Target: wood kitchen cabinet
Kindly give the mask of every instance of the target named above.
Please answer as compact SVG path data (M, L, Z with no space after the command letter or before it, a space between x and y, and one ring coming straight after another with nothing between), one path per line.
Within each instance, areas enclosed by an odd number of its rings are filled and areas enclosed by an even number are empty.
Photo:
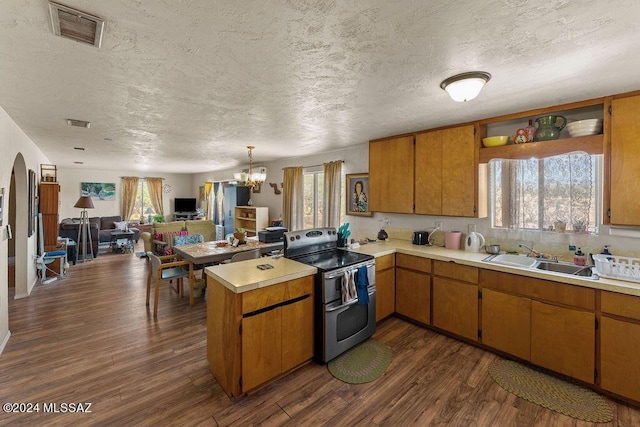
M482 343L488 346L528 361L531 355L531 299L494 291L489 289L482 289L482 314L481 318L482 332Z
M480 188L479 181L486 184L486 167L478 165L478 140L475 135L475 125L465 125L456 127L418 133L415 142L415 157L416 161L415 180L415 214L421 214L468 217L486 216L486 185Z
M478 341L478 268L456 264L452 262L435 261L433 263L433 293L432 297L433 311L432 325L441 329L474 341Z
M530 361L535 364L567 375L589 383L594 383L595 357L595 290L551 281L482 269L480 283L482 291L482 343ZM527 332L527 316L530 320L530 328ZM527 346L530 346L530 357L527 357Z
M403 254L396 254L396 312L411 319L424 324L430 324L431 317L430 313L431 299L431 260L426 258L419 257Z
M486 165L479 165L478 160L479 139L475 136L475 125L465 125L456 127L424 132L413 135L371 141L369 145L369 202L371 211L398 213L475 217L483 217L487 215L487 206Z
M610 161L610 223L616 225L640 225L640 197L638 197L638 189L640 185L640 140L640 121L638 121L638 113L640 109L640 95L622 98L613 99L611 105L611 135L610 142L611 146Z
M532 301L531 332L531 362L538 365L572 377L588 383L594 384L595 362L595 314L591 312L548 304L537 301Z
M375 258L376 268L375 267L376 278L376 322L377 322L389 316L395 312L395 255L391 254Z
M640 297L619 294L611 292L601 291L601 308L602 316L600 320L600 385L603 389L640 402Z
M414 181L414 135L373 141L369 142L369 210L376 212L405 213L413 213Z
M313 275L242 293L234 293L208 275L207 284L209 295L207 302L207 353L211 371L227 394L231 396L238 396L256 388L276 378L282 374L310 360L313 356Z

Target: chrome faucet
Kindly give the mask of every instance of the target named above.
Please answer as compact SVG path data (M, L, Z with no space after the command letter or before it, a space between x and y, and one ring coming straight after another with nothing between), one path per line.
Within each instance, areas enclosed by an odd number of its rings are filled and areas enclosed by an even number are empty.
M540 254L531 247L528 246L523 244L521 244L517 245L521 248L524 248L530 251L529 252L527 255L528 257L532 257L537 258Z

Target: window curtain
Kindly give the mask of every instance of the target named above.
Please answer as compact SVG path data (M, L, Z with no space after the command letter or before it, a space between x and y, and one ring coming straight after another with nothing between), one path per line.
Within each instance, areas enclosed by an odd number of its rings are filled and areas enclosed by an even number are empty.
M341 204L342 196L341 192L342 174L342 161L333 161L335 162L324 163L324 181L323 204L324 211L323 220L323 227L333 227L338 228L340 223Z
M145 178L151 201L156 214L164 215L163 204L163 195L162 191L163 179L161 178Z
M552 230L560 223L564 223L568 229L582 224L588 228L595 228L595 208L596 187L595 180L595 157L585 153L572 153L541 159L513 160L503 160L496 165L496 178L494 192L496 199L496 225L506 226L513 229L531 229Z
M128 221L134 211L137 193L139 178L137 177L122 177L121 181L122 193L121 212L121 216L123 221ZM141 213L142 216L145 213Z
M205 191L205 199L206 203L205 208L205 216L208 220L212 220L213 218L213 212L210 206L211 206L210 200L214 197L210 194L212 194L213 182L208 181L204 183Z
M219 183L218 190L216 200L216 207L218 214L218 224L223 224L224 222L223 210L224 188L223 183Z
M303 205L304 191L303 166L298 167L290 167L284 168L283 187L283 218L284 226L292 231L304 228L304 216Z

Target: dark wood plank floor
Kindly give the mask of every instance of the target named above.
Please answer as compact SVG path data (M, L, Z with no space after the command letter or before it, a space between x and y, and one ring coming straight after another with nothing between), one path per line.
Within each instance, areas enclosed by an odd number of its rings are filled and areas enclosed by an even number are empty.
M210 373L206 359L206 319L204 302L189 308L188 297L179 298L166 287L161 293L159 320L155 322L145 306L146 262L132 255L99 255L96 260L72 266L66 279L47 285L37 285L29 298L10 301L10 328L13 335L0 359L0 402L40 402L42 412L27 414L0 414L0 425L222 425L380 425L575 426L590 425L527 402L505 391L493 382L486 371L496 355L394 318L379 324L375 337L393 348L394 359L385 375L372 383L357 385L346 384L332 377L325 367L312 363L249 396L233 400L227 397ZM608 425L640 426L640 412L635 408L611 401L616 419ZM92 402L91 413L42 413L43 402L51 403Z

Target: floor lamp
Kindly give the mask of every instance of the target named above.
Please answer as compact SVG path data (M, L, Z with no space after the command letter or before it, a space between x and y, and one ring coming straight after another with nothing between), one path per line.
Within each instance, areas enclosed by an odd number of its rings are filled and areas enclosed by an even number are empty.
M84 195L79 198L74 207L83 209L81 213L81 217L78 238L78 245L76 253L76 261L85 261L87 254L87 241L88 243L88 250L90 254L90 260L94 259L90 229L90 224L87 209L92 209L94 206L90 196L84 196ZM82 256L80 259L80 254L82 251Z

